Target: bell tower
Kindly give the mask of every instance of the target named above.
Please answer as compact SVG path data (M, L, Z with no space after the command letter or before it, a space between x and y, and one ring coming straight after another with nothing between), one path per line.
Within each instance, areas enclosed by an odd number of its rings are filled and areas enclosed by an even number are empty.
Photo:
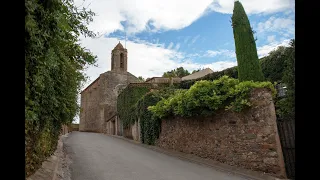
M127 51L120 42L116 45L116 47L112 50L111 57L111 71L116 71L127 72Z

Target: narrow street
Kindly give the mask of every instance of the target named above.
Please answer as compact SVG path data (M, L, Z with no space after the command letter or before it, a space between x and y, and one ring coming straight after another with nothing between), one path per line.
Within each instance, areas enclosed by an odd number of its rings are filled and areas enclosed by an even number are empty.
M193 163L160 153L154 151L134 144L123 140L97 133L73 132L64 140L64 145L66 149L67 153L70 157L72 162L70 166L72 180L242 180L245 178L239 177L204 166Z

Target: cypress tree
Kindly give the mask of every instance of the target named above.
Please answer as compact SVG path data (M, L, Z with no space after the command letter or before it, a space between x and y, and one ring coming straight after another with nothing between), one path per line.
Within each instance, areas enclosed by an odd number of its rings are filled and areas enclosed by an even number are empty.
M238 76L240 81L251 81L249 80L258 81L263 81L264 78L258 58L255 40L253 34L250 24L249 20L241 3L237 0L234 3L234 7L232 19L232 24L235 43L236 55L237 60L238 64Z

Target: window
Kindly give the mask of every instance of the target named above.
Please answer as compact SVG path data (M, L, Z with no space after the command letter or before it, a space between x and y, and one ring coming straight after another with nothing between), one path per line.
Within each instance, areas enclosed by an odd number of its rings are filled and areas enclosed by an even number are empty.
M122 52L120 55L120 68L123 69L124 67L124 56Z

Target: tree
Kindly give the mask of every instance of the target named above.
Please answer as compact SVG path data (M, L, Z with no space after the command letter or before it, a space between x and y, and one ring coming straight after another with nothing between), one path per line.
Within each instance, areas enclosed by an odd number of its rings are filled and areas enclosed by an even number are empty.
M138 79L140 82L145 82L145 79L141 76L139 76Z
M232 19L232 24L235 43L236 55L237 60L238 64L238 76L240 81L251 81L249 80L258 81L263 81L264 77L259 63L255 40L253 35L253 31L251 27L250 28L250 23L244 9L242 5L239 1L234 1L234 7Z
M295 116L295 41L293 38L290 42L290 46L286 52L286 57L284 64L284 74L282 80L282 81L286 86L286 96L282 99L279 100L276 105L277 113L278 116L283 117L289 117L294 118Z
M264 57L260 60L261 66L262 71L266 79L267 80L273 82L278 82L282 81L282 78L284 74L285 60L288 58L287 53L288 49L289 51L289 47L280 46L275 50L271 51L268 56Z
M96 35L87 28L88 23L92 21L93 12L75 7L72 0L26 0L25 3L25 158L26 164L25 169L26 177L30 176L36 170L40 167L45 158L51 155L56 148L61 128L63 124L70 124L80 109L77 102L80 91L81 84L85 80L85 76L82 72L86 66L94 64L97 58L91 52L80 46L79 39L80 35L87 37L93 37Z
M165 72L162 76L163 77L168 77L166 78L173 77L180 77L180 78L185 76L190 75L190 73L182 67L179 67L179 68L169 71Z
M191 74L193 74L200 71L204 69L203 67L202 69L200 68L196 70L193 70Z

